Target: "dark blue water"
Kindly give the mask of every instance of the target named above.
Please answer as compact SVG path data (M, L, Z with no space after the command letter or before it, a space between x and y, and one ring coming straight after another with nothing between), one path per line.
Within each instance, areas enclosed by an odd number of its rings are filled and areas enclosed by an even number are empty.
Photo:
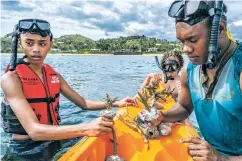
M111 97L117 96L121 99L127 96L134 96L140 87L143 81L147 75L151 72L159 72L159 68L155 65L154 56L73 56L49 55L46 59L46 63L50 64L57 72L59 72L72 88L85 98L96 100L104 100L106 95L106 91L110 93ZM61 95L60 104L60 111L61 123L66 125L69 124L76 124L90 121L99 116L99 111L83 111L78 107L62 96ZM9 140L9 135L3 132L1 128L1 149L1 155L5 154L7 144ZM9 56L1 56L1 75L4 71L5 67L8 63L10 58ZM196 120L193 113L190 117L191 122L197 127ZM75 140L71 140L66 143L65 146L67 148L76 142L76 138ZM0 91L1 97L2 95L2 91ZM184 57L186 61L187 63L187 58Z

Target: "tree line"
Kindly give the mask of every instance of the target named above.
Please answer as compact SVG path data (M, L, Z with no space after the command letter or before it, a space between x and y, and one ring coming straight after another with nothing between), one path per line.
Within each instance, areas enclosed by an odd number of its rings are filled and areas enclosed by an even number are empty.
M144 35L138 36L131 36L115 38L101 39L95 41L89 38L77 34L75 35L65 35L58 38L54 38L51 53L74 53L78 54L91 53L102 53L123 52L127 51L132 52L140 52L144 53L159 52L165 52L171 50L175 48L181 49L180 44L179 42L175 41L168 41L164 39L163 40L154 38L146 37ZM1 38L1 53L10 53L11 51L11 38ZM18 52L22 52L22 48L18 48Z

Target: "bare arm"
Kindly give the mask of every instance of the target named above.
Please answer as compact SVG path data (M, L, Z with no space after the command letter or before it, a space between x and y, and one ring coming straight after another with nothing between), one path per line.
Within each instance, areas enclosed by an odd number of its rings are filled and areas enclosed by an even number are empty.
M9 103L12 109L23 127L32 140L57 140L78 137L87 135L90 136L94 136L100 135L104 133L111 132L111 128L113 124L112 120L108 120L104 118L100 118L88 124L83 124L63 126L59 126L40 124L34 112L24 96L22 89L22 85L20 80L18 76L13 72L8 72L2 76L1 86L6 99Z
M164 112L164 117L162 121L169 122L174 122L186 119L191 113L193 110L192 102L189 89L187 83L187 76L186 69L183 69L182 73L181 74L181 92L179 95L178 101L172 109L165 113Z
M242 156L232 156L228 157L223 156L219 157L218 161L241 161L242 160Z

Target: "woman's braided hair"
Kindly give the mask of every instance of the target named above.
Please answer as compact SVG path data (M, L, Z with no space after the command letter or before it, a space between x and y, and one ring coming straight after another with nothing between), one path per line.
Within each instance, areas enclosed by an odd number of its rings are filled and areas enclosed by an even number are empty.
M184 60L182 56L182 52L178 50L171 50L173 51L166 52L161 60L161 65L165 63L170 57L173 57L178 59L179 67L178 73L179 72L181 68L182 68L184 64Z

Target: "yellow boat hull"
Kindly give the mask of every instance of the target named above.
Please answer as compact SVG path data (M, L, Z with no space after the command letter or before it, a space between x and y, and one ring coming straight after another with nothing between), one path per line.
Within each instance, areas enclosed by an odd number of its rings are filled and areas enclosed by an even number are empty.
M162 136L155 139L150 139L149 143L145 143L143 138L141 134L128 127L128 126L118 119L115 119L115 124L114 128L116 133L118 146L118 155L125 159L127 161L192 161L192 158L188 155L187 150L187 144L180 143L179 140L187 137L198 136L195 129L191 126L187 120L185 122L187 123L173 125L171 135L167 136ZM111 134L98 137L90 137L83 139L77 144L67 151L58 161L104 161L106 157L112 154L113 150L113 145L110 140L112 138ZM129 107L127 108L122 108L118 109L118 114L122 115L128 111L129 115L136 116L138 112L143 109L133 107Z

